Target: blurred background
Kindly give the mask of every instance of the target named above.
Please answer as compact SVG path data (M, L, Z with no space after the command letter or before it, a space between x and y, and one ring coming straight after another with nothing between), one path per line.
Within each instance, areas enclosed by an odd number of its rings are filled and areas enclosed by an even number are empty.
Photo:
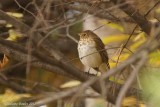
M109 57L109 61L111 68L115 67L130 57L143 43L149 39L146 33L141 30L133 19L124 12L118 8L126 3L129 4L137 11L153 24L160 21L160 5L158 0L127 0L124 3L116 5L109 0L35 0L0 0L0 10L11 17L29 26L31 30L27 32L23 32L12 24L7 21L11 19L4 20L1 16L0 12L0 38L13 42L23 47L28 50L28 55L31 55L30 51L36 45L45 56L50 56L48 52L43 48L41 48L42 42L41 40L36 44L32 44L32 39L39 38L33 32L38 32L63 54L67 61L64 63L70 63L81 70L87 72L89 68L83 65L78 58L77 45L79 38L77 34L85 30L91 30L101 38L106 47ZM0 55L1 60L0 65L0 71L9 81L13 81L21 85L37 90L45 94L51 92L57 93L71 88L81 84L81 82L73 78L56 73L34 66L30 63L25 63L5 54L2 51ZM155 50L150 56L143 69L137 77L133 85L134 88L138 89L144 89L144 101L134 96L126 97L122 103L124 107L144 107L144 102L149 107L156 107L159 103L160 96L159 93L159 76L160 54L159 50ZM73 95L45 104L44 107L108 107L115 106L110 103L105 101L103 97L91 89L89 88L81 95L74 96ZM0 84L0 107L20 107L15 105L13 106L14 102L36 102L41 98L40 94L32 94L21 92L16 92L10 88ZM131 67L127 67L110 78L110 81L120 84L124 84L134 65L131 65ZM91 68L91 74L97 73ZM113 85L112 93L114 94L114 89L117 87ZM151 36L154 32L154 29L151 33Z

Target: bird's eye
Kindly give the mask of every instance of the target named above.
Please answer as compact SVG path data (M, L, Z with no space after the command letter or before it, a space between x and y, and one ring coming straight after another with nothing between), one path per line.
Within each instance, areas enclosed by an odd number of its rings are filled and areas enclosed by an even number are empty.
M85 32L83 35L84 37L88 35L86 34Z

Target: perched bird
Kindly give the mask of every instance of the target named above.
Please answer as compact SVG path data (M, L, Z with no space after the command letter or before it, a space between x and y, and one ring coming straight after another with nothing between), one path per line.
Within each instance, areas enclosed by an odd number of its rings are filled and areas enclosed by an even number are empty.
M110 67L108 61L108 57L107 53L105 49L105 46L102 41L96 34L89 30L87 30L80 33L79 32L80 39L78 43L78 49L79 57L81 61L84 65L89 67L92 68L98 72L102 72L101 73L106 71L111 68Z

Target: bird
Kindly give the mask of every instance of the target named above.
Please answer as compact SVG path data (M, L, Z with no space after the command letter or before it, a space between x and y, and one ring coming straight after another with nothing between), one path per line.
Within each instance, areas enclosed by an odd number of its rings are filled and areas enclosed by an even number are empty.
M79 41L78 42L78 48L77 46L79 58L81 60L82 64L91 68L92 68L98 72L96 73L100 72L102 73L110 69L110 66L108 60L109 60L108 55L106 51L104 43L102 41L93 31L89 30L86 30L78 34L80 37Z

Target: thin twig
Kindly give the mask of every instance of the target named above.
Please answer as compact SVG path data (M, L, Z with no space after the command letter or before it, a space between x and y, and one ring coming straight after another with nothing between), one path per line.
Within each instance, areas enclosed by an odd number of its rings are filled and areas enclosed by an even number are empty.
M74 38L74 37L69 34L69 26L66 27L66 31L67 37L68 37L75 42L78 43L78 40Z
M33 93L38 93L38 91L36 92L36 91L24 86L22 86L12 81L9 81L9 80L6 76L1 73L0 74L0 84L6 86L15 90L15 91L22 92Z
M142 53L144 52L141 53L141 58L139 62L138 61L137 65L130 75L126 81L124 85L121 89L118 95L116 102L116 107L121 107L123 98L124 98L126 93L127 93L127 91L132 84L135 79L137 74L143 66L145 63L147 59L147 53L146 52Z
M121 55L123 51L126 47L130 40L133 35L133 34L138 26L139 25L136 25L133 30L132 32L125 43L122 47L122 49L121 49L116 62L116 67L118 63Z
M25 65L27 63L25 62L20 62L16 64L5 68L0 69L0 72L4 74L6 74L12 70L21 66Z
M37 20L39 20L33 13L22 6L21 5L17 0L14 0L17 5L22 9L30 14Z
M135 20L135 21L141 28L145 33L149 35L151 30L151 23L141 14L134 8L133 7L133 6L128 3L125 2L127 2L127 0L111 0L111 2L112 2L116 5L123 3L125 3L127 3L126 4L125 5L118 7L122 10L132 18Z
M157 1L154 5L154 6L149 9L145 14L144 16L146 16L157 6L160 2L160 1Z

